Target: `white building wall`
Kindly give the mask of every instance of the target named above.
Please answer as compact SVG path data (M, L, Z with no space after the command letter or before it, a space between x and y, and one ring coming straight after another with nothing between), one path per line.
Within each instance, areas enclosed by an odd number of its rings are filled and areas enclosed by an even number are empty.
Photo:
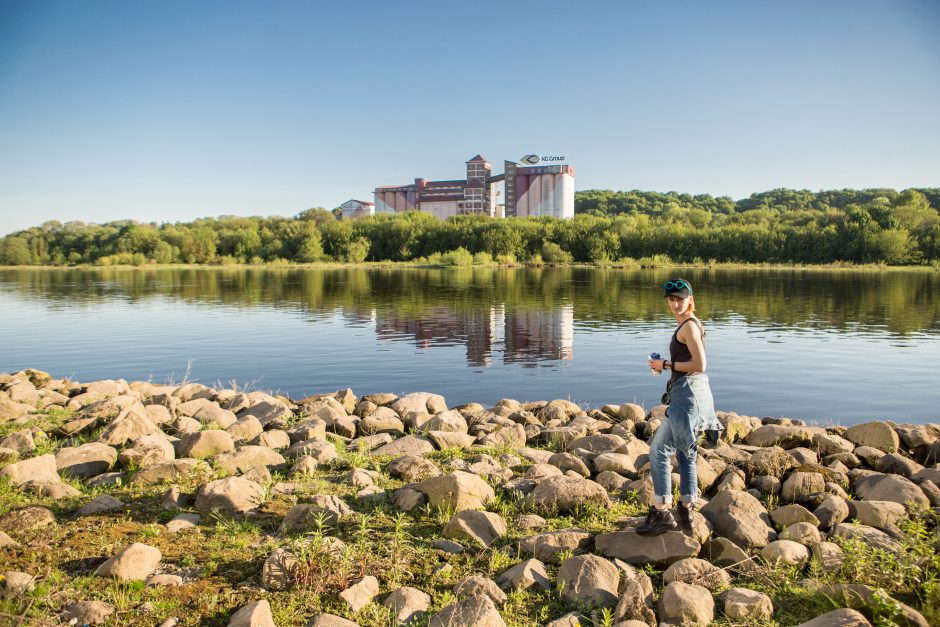
M569 174L560 174L561 182L561 194L562 198L561 209L557 217L568 219L573 218L575 214L575 200L574 177Z
M441 219L445 219L449 217L457 215L457 201L435 201L431 202L421 202L419 206L420 210L426 212L430 213L435 217Z

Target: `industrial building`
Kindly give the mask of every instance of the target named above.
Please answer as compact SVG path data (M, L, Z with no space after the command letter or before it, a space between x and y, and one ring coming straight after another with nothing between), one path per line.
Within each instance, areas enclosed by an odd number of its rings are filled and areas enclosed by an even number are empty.
M350 199L342 204L337 208L342 219L356 219L367 216L374 215L375 211L375 206L373 202L363 201L354 199Z
M574 214L574 168L569 165L522 165L516 162L504 161L504 174L492 175L492 164L479 154L466 162L466 179L435 181L418 178L411 184L400 186L384 186L375 188L375 213L396 213L415 210L424 211L442 219L457 215L481 214L493 217L514 216L550 216L560 218L572 218ZM500 187L505 202L499 203Z

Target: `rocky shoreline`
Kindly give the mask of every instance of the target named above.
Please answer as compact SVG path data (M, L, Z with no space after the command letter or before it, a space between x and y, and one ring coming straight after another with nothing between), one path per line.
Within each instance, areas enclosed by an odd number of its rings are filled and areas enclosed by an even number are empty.
M787 419L757 418L719 411L725 431L719 445L701 449L697 470L704 498L689 535L676 531L648 539L634 533L649 496L648 442L663 418L665 407L644 408L630 403L587 409L565 400L448 406L443 396L427 393L355 395L350 389L298 399L187 383L175 386L117 380L81 383L29 370L0 375L0 624L223 625L239 626L306 625L314 627L405 624L442 626L711 624L927 625L940 619L940 487L940 424L900 425L886 421L822 428Z

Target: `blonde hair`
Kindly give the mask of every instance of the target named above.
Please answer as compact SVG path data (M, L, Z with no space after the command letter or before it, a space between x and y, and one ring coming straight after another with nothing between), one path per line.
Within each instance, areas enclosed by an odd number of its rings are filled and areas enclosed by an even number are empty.
M694 295L690 295L689 298L690 303L689 304L689 311L693 313L695 312L695 304Z

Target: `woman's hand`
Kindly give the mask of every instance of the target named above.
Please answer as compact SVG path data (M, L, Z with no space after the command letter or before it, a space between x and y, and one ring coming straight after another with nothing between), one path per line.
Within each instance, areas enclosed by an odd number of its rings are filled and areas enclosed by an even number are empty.
M657 372L661 372L663 371L665 359L648 359L648 366L653 370Z

